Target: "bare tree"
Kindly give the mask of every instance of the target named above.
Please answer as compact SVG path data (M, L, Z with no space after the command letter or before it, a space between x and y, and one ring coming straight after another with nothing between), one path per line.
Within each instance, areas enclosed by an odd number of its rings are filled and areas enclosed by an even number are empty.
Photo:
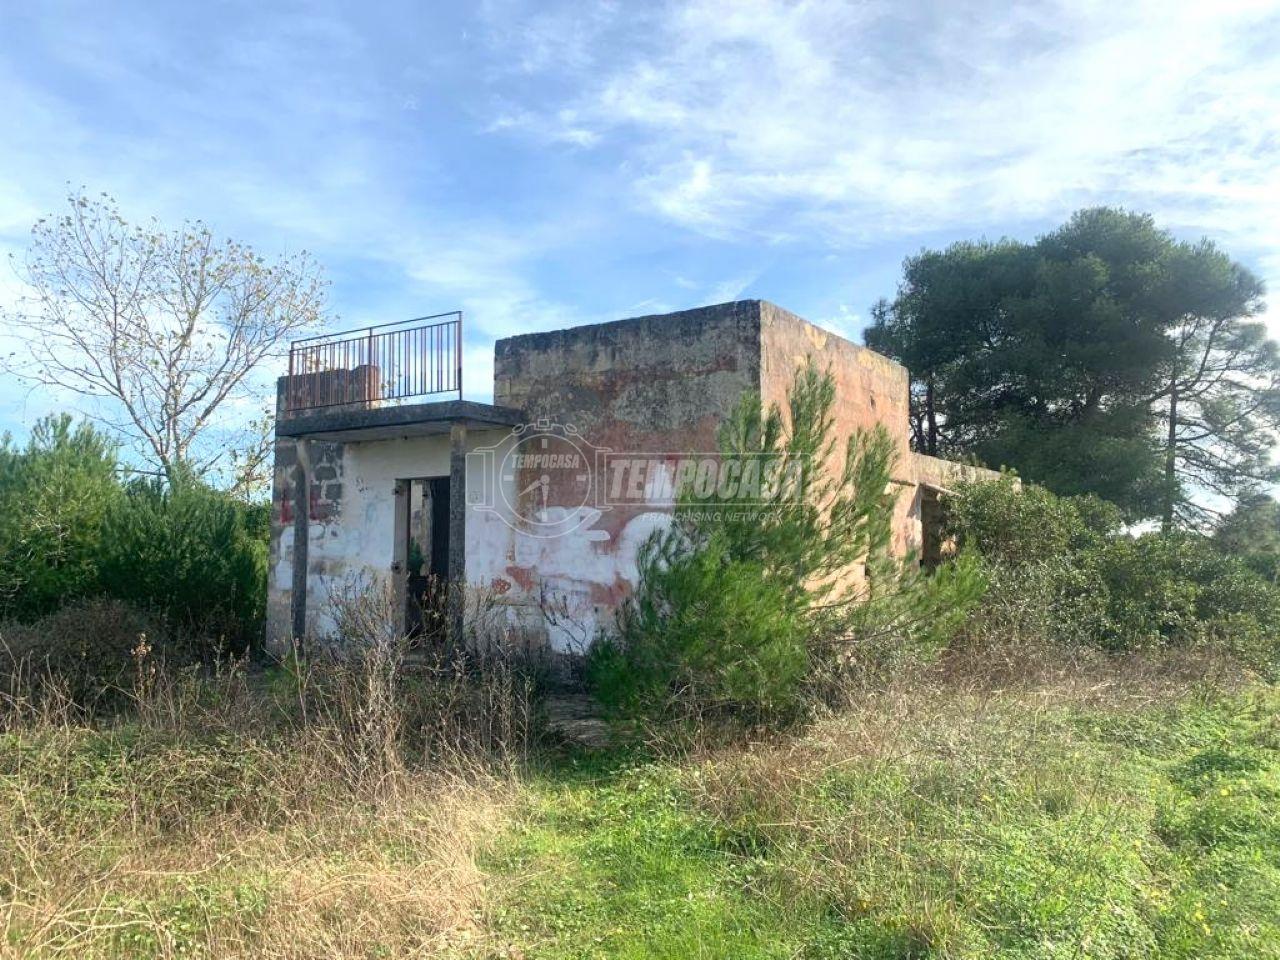
M203 474L221 459L225 445L212 443L210 427L221 426L214 417L251 396L250 375L263 361L279 353L294 332L317 325L324 311L327 283L306 251L268 263L245 244L216 238L201 221L166 230L153 220L145 226L129 224L107 194L92 199L73 193L68 196L69 212L37 221L28 253L15 264L32 293L5 315L23 346L0 362L6 370L27 382L66 389L82 396L107 400L111 412L91 412L136 441L143 454L172 477L181 469Z
M269 495L271 488L275 445L273 408L264 407L258 416L248 421L238 433L236 442L228 447L225 474L225 487L231 495L247 501L251 501Z

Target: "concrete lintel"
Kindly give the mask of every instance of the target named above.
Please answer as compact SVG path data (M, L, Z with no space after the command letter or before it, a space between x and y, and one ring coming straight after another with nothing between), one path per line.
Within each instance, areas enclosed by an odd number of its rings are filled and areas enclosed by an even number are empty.
M463 400L452 400L443 402L367 408L350 405L315 410L278 420L276 426L276 437L307 437L313 439L360 441L448 433L455 422L477 427L496 426L516 426L525 422L525 413L516 409Z

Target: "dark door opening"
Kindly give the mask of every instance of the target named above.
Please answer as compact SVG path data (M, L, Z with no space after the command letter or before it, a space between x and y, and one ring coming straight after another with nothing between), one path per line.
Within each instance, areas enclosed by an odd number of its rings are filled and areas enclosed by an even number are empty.
M920 516L922 540L921 544L920 563L923 569L931 571L937 568L944 558L945 544L943 540L943 508L937 491L923 487L920 492Z
M405 509L396 513L403 524L398 534L404 565L405 631L414 647L441 645L446 638L449 549L450 482L448 476L401 481L400 488L406 499Z

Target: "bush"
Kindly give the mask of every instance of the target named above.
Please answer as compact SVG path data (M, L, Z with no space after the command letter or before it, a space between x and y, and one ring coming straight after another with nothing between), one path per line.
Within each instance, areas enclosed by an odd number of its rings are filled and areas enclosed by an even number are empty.
M162 625L149 615L126 603L111 599L90 599L73 602L26 625L12 620L0 625L0 688L11 699L22 699L35 706L52 696L64 696L75 705L91 709L119 704L132 687L136 673L136 653L143 638L160 653L177 654L169 646Z
M1063 555L1100 543L1115 535L1120 528L1122 517L1117 507L1092 495L1060 497L1040 486L1027 484L1018 489L1010 475L1004 475L999 481L964 483L945 503L945 532L962 546L975 549L989 560L1004 563L1025 563Z
M114 446L101 434L85 424L73 429L69 415L46 418L37 423L25 447L17 448L7 434L0 442L0 617L30 619L50 612L62 604L97 592L97 561L105 516L121 499Z
M850 436L840 470L825 469L840 458L831 439L834 381L811 366L798 373L788 397L788 417L775 407L765 414L757 398L747 396L719 434L722 456L745 471L750 457L777 480L778 495L756 509L727 508L713 495L699 498L684 490L671 527L655 534L641 552L638 588L619 614L617 634L596 642L588 661L588 675L601 701L631 721L719 715L747 722L783 722L800 715L813 693L824 697L843 665L872 647L929 652L937 647L981 592L981 577L967 560L929 579L891 552L891 523L896 492L890 482L895 446L883 428Z
M99 557L99 583L104 593L153 609L181 632L220 640L232 651L241 652L257 639L265 616L267 507L248 505L194 481L180 481L172 486L158 481L136 481L106 517Z
M1271 582L1280 582L1280 504L1266 494L1245 498L1230 514L1222 519L1214 533L1214 541L1225 552L1239 558L1262 577Z
M1256 669L1272 672L1280 662L1280 587L1259 575L1244 559L1225 553L1213 539L1190 532L1133 536L1119 532L1119 512L1094 497L1057 497L1040 487L1028 486L1020 494L1006 477L998 482L964 485L946 505L950 530L961 542L980 551L986 561L990 587L984 604L965 627L966 638L998 642L1005 639L1072 645L1083 643L1114 652L1211 645Z
M113 597L154 612L170 628L186 636L214 638L203 653L210 657L223 649L242 650L259 637L264 619L269 505L245 503L192 479L121 481L113 443L87 424L74 427L66 415L38 422L26 447L16 448L7 435L0 443L0 618L28 622L53 612L61 605L91 597Z
M1273 669L1280 642L1280 590L1257 575L1239 559L1220 552L1208 538L1193 533L1167 534L1149 534L1137 538L1119 537L1088 553L1083 560L1105 587L1106 623L1100 641L1105 648L1123 650L1165 646L1215 644L1255 667Z
M1014 650L1046 646L1072 647L1098 644L1107 626L1107 589L1095 571L1084 567L1072 556L1056 556L1022 563L986 562L987 589L981 605L975 609L964 625L962 637L966 645L987 646L994 643Z
M658 538L646 544L640 560L642 576L634 601L622 610L619 636L603 638L592 650L590 671L598 696L626 716L655 716L672 707L686 707L686 712L733 711L750 719L794 713L809 661L803 622L781 582L768 578L760 564L732 558L723 536L715 536L697 551L673 550L671 538Z

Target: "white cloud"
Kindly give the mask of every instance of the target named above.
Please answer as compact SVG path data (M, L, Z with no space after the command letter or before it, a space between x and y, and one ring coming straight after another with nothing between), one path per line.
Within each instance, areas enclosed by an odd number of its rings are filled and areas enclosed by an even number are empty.
M567 108L558 111L554 123L547 125L541 115L527 110L515 109L502 113L485 128L486 133L500 133L520 130L545 143L564 144L586 148L599 143L600 135L584 126L575 125L576 112Z
M721 280L710 288L706 298L707 302L713 304L734 301L741 298L757 277L756 272L751 272Z
M637 203L678 224L711 236L780 240L815 234L828 243L864 243L927 231L990 232L992 225L1059 218L1080 205L1103 202L1150 210L1164 226L1214 235L1237 254L1249 254L1280 285L1280 106L1280 11L1272 3L1045 3L1018 6L694 0L663 6L633 45L613 45L610 56L558 58L543 49L541 67L572 73L574 92L558 97L531 92L525 115L553 139L563 116L624 156Z
M813 323L836 334L845 339L856 342L864 321L862 316L847 305L842 303L838 307L836 314L830 316L814 318Z
M586 70L594 68L601 57L608 54L599 43L601 34L621 19L622 8L613 0L599 0L560 7L536 6L531 8L513 0L486 0L480 6L478 12L483 21L488 42L503 53L491 68L495 72L537 73L550 69ZM632 13L627 11L627 19L632 20Z

